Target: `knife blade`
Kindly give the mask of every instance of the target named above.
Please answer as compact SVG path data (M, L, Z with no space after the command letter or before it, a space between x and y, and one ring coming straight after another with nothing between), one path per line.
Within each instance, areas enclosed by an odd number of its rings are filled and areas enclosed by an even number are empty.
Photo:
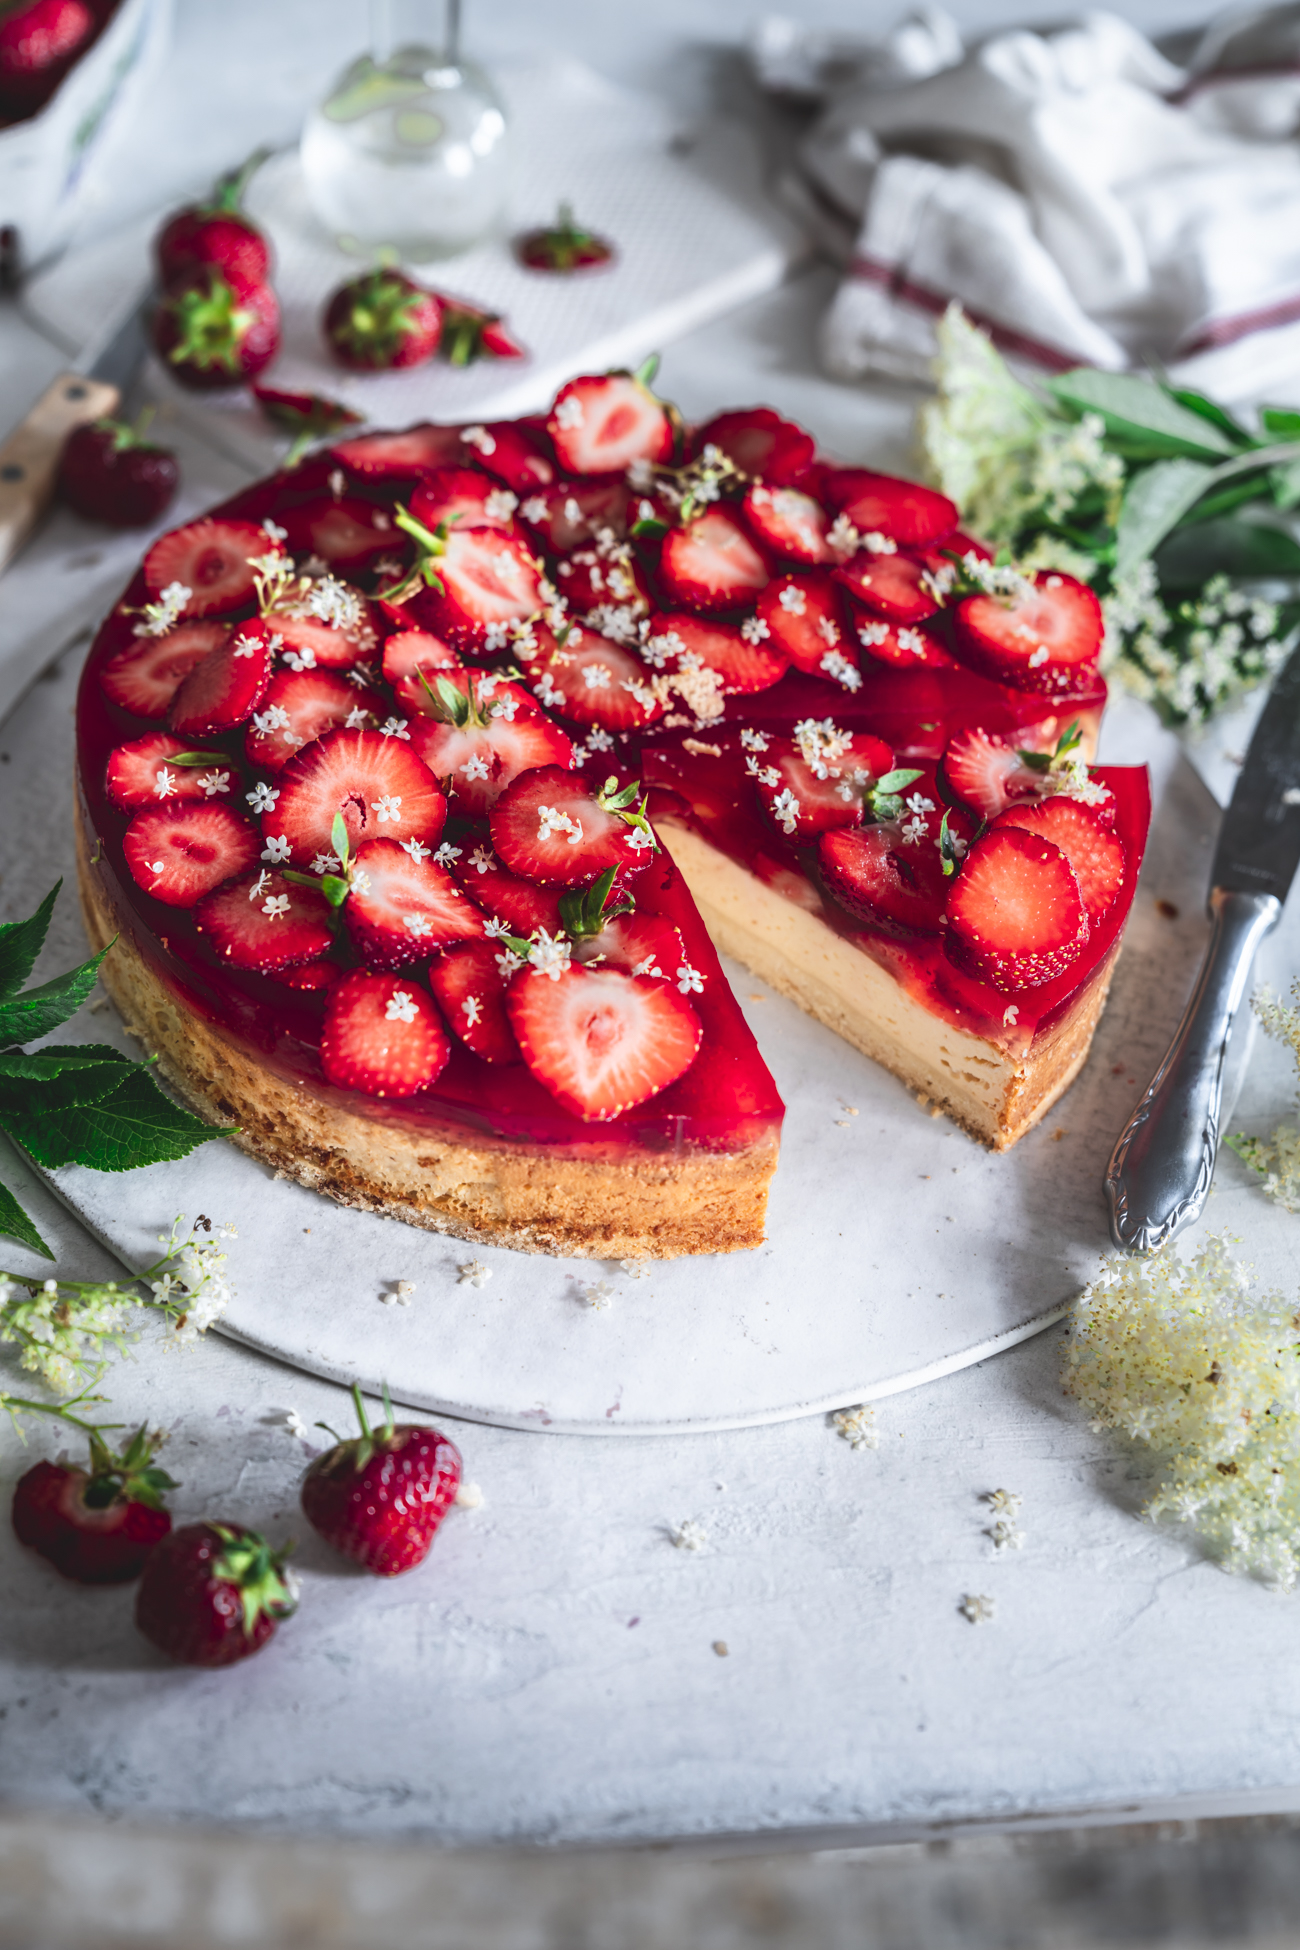
M1300 860L1300 651L1296 649L1277 678L1254 733L1215 847L1207 907L1211 925L1210 940L1188 1005L1165 1056L1115 1145L1105 1178L1112 1239L1121 1250L1152 1251L1163 1245L1200 1215L1211 1184L1218 1147L1225 1053L1260 943L1276 925Z
M0 573L30 537L53 498L59 460L66 438L76 427L114 414L138 371L147 347L147 324L154 297L151 288L140 293L70 369L56 377L0 447Z

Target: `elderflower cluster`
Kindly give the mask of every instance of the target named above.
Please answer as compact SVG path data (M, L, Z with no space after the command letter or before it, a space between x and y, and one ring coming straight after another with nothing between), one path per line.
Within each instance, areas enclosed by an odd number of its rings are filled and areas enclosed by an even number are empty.
M122 1352L135 1336L134 1320L142 1310L160 1312L173 1323L177 1342L193 1342L222 1314L233 1296L224 1271L226 1257L215 1241L235 1235L232 1227L213 1228L211 1221L201 1217L190 1231L182 1233L183 1219L177 1219L169 1235L160 1235L163 1255L133 1281L82 1282L0 1273L0 1341L16 1348L18 1365L59 1395L83 1391L97 1379L111 1353ZM0 1404L14 1412L22 1404L0 1389ZM141 1298L139 1286L145 1287L151 1298Z
M1287 1211L1300 1214L1300 1127L1285 1122L1275 1129L1270 1140L1238 1133L1227 1136L1226 1143L1262 1180L1262 1191ZM1289 1006L1264 988L1254 997L1253 1008L1266 1034L1289 1045L1300 1067L1300 1006ZM1291 991L1300 1004L1300 982Z
M1231 698L1271 677L1284 664L1297 638L1295 629L1282 633L1278 605L1235 589L1226 574L1212 577L1197 597L1168 608L1159 595L1155 565L1147 558L1103 599L1106 634L1101 667L1158 710L1167 723L1203 720Z
M1249 1268L1234 1260L1224 1237L1210 1236L1188 1262L1168 1248L1155 1255L1111 1258L1079 1300L1065 1347L1063 1382L1098 1431L1112 1429L1147 1447L1158 1461L1159 1475L1141 1514L1191 1525L1223 1568L1290 1590L1300 1581L1300 1315L1279 1293L1253 1295Z
M1023 529L1036 523L1062 521L1085 493L1100 489L1112 524L1117 515L1124 484L1123 461L1103 449L1103 421L1092 413L1075 422L1054 413L1013 376L989 338L953 302L938 326L937 397L921 411L919 425L923 455L931 476L961 508L965 524L992 544L1013 544ZM1029 565L1068 568L1068 564L1056 561Z

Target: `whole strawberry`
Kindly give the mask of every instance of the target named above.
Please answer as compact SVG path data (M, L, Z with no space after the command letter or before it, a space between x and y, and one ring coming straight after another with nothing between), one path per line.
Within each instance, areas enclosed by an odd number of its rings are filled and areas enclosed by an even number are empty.
M236 1524L201 1522L174 1530L150 1557L136 1597L136 1626L158 1649L177 1662L204 1667L225 1667L256 1652L273 1636L278 1622L296 1609L296 1594L283 1569L288 1547L274 1552L261 1536Z
M153 315L152 336L155 350L180 384L197 391L229 386L255 378L271 363L280 348L279 307L273 291L265 284L236 284L212 266L167 290Z
M252 175L269 153L261 149L238 169L219 179L209 199L179 209L165 222L154 243L161 283L167 287L211 265L236 285L266 284L270 270L270 252L262 231L241 209L243 194Z
M427 361L437 348L442 331L443 309L439 299L393 268L379 268L340 287L328 301L323 320L324 335L336 358L347 367L360 370L407 368Z
M0 5L0 119L15 119L35 113L49 98L96 32L96 15L83 0L20 0L20 5Z
M58 484L61 497L81 516L117 527L145 526L155 521L171 503L179 482L179 469L173 452L146 441L147 418L144 414L134 428L109 418L74 430L66 442L60 461Z
M461 1457L455 1446L437 1430L417 1425L396 1425L385 1393L386 1423L371 1432L358 1386L352 1389L361 1437L342 1441L311 1464L305 1476L301 1494L302 1510L319 1534L338 1551L377 1575L393 1576L415 1567L428 1555L434 1536L454 1498L461 1477Z
M87 1584L126 1582L139 1576L150 1553L171 1528L171 1517L161 1502L164 1492L177 1486L151 1459L163 1438L141 1427L121 1454L110 1452L99 1430L90 1429L90 1469L43 1461L25 1473L14 1488L12 1523L19 1541L46 1557L65 1577Z

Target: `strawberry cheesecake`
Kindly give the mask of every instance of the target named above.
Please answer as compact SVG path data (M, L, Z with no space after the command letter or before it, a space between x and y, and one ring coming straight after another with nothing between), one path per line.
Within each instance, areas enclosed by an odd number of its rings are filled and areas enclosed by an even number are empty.
M181 1096L274 1171L342 1201L471 1240L545 1252L624 1258L732 1251L760 1243L784 1108L716 958L727 950L995 1147L1013 1143L1067 1086L1087 1054L1131 903L1148 820L1145 773L1089 764L1104 698L1097 599L1064 574L1022 575L959 532L954 505L919 485L819 460L809 436L765 408L727 414L692 432L635 376L572 380L543 419L363 435L262 483L156 542L92 646L78 701L80 884L91 937L118 941L102 979Z

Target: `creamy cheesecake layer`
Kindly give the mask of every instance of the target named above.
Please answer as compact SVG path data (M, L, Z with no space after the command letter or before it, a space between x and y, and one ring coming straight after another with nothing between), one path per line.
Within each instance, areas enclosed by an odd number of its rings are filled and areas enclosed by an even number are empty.
M87 931L96 949L117 937L100 977L130 1031L158 1061L161 1072L198 1116L232 1130L231 1141L281 1175L354 1208L374 1211L473 1243L589 1258L666 1258L743 1250L763 1244L768 1185L777 1162L778 1132L731 1152L692 1147L670 1154L626 1148L613 1155L577 1157L536 1145L496 1144L482 1135L405 1128L388 1105L382 1118L359 1115L307 1081L289 1081L199 1012L157 974L134 941L129 918L116 911L89 857L82 820L77 818L78 876Z
M758 976L939 1107L971 1133L999 1151L1010 1147L1052 1107L1082 1068L1105 1001L1118 950L1118 942L1074 1002L1052 1026L1034 1036L1026 1052L1015 1054L991 1039L964 1030L919 1005L887 970L825 923L819 913L792 902L682 824L661 816L656 827L681 871L717 948L741 961Z

